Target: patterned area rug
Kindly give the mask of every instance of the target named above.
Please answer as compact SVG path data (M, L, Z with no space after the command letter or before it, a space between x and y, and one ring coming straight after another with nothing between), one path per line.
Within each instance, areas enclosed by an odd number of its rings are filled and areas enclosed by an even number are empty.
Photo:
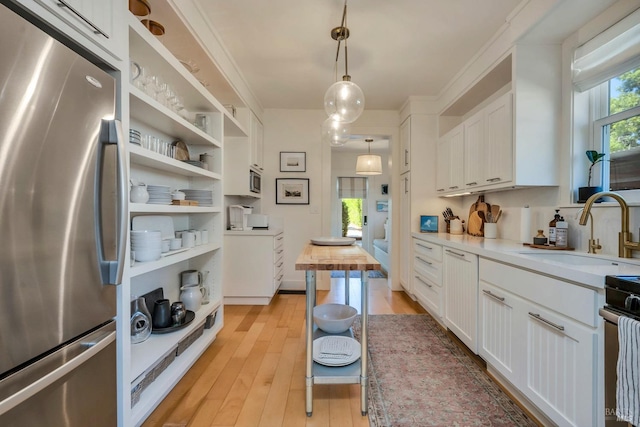
M369 315L369 417L371 425L376 427L469 426L537 426L535 422L529 418L437 324L429 315ZM360 337L360 316L353 325L356 338Z
M382 271L378 270L369 271L369 278L387 278L386 274ZM331 278L345 278L345 271L331 271ZM350 278L360 278L361 274L359 270L350 271Z

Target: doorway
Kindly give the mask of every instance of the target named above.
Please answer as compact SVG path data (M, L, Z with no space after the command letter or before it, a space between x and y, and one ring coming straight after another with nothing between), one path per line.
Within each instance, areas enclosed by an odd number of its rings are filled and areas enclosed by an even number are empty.
M356 239L356 243L368 251L370 239L368 224L368 178L364 177L337 177L337 205L340 209L340 214L341 236L346 237L352 237Z

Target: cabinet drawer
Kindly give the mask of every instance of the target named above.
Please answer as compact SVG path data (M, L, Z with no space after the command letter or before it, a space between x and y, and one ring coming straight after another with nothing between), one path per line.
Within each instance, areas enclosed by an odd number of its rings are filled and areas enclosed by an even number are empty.
M273 245L274 249L282 248L284 240L284 235L285 234L281 233L275 236L274 237Z
M414 254L416 257L418 256L430 258L435 261L442 261L442 246L430 242L426 242L421 240L414 239Z
M414 267L415 273L422 275L434 282L438 286L442 286L442 263L434 260L423 255L416 254L414 257Z
M284 269L284 258L282 257L274 263L274 267L273 269L274 273L274 277L276 277L282 273Z
M420 303L435 316L442 319L443 311L443 293L441 287L422 275L414 272L413 281L413 285L414 293Z
M281 245L281 247L275 248L273 253L273 257L274 263L277 263L282 257L283 259L284 249Z
M539 304L565 316L572 318L592 327L597 327L600 322L598 315L598 300L597 291L521 269L504 264L487 260L481 258L479 270L480 279L509 291L525 299Z

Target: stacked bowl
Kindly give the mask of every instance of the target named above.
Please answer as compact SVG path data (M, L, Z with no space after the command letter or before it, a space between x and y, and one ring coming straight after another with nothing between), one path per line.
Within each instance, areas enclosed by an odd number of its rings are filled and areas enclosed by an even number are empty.
M158 259L161 257L162 247L162 233L158 230L131 230L131 249L135 254L135 260L140 262L153 261Z
M357 314L357 310L353 307L343 304L329 303L320 305L313 307L313 318L318 328L330 334L339 334L347 331L353 324Z
M139 130L134 129L130 129L129 133L130 137L130 143L141 146L141 134Z

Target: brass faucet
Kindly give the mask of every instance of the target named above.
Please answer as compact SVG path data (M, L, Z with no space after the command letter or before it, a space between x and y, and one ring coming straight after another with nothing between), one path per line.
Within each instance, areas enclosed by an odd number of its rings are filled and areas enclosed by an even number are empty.
M631 258L632 250L640 250L640 242L632 242L632 235L629 230L629 208L624 198L617 193L616 192L599 192L591 196L585 203L584 209L578 223L585 226L592 206L595 201L601 197L610 197L616 200L620 204L621 210L621 230L619 234L619 241L618 256L624 258Z
M594 236L594 224L593 215L589 211L588 216L590 220L590 238L588 242L588 253L597 253L597 250L602 249L602 247L600 244L599 239L595 240L593 236ZM576 219L585 208L580 208L576 213L575 217Z

